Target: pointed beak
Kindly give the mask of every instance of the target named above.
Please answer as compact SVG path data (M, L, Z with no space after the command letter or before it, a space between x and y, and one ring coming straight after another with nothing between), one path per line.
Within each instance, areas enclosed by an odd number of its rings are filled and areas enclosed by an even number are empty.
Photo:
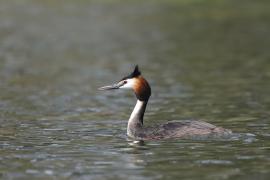
M104 86L97 89L101 90L109 90L118 89L125 84L123 83L125 82L120 81L120 82L112 85Z

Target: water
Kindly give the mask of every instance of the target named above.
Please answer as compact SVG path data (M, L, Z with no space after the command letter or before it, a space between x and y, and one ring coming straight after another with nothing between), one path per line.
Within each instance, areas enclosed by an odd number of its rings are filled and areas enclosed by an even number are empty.
M269 1L232 1L202 1L196 0L184 1L82 1L6 1L0 1L0 157L0 178L6 179L150 179L270 179L270 145L269 120L270 98L269 93L270 67L269 54L270 38L269 34L270 24ZM153 93L146 113L145 124L149 125L177 119L200 119L230 129L238 134L235 138L220 140L189 140L151 141L141 145L133 144L125 139L127 120L135 102L132 92L115 91L111 93L97 91L98 87L115 82L130 72L135 64L139 64L144 75L152 86Z

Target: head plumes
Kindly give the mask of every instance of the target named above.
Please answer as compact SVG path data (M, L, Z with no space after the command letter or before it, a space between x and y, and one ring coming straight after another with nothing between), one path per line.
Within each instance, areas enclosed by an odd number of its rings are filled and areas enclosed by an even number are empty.
M127 79L131 79L137 77L141 75L141 73L139 69L138 65L136 65L133 72L127 76L121 79L123 80Z

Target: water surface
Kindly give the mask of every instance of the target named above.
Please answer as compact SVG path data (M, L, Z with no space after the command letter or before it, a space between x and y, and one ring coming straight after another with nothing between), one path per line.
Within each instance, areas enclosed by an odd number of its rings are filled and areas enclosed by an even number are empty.
M203 1L196 0L186 1L83 1L15 1L0 1L0 148L0 178L5 179L148 179L270 179L270 135L269 131L270 87L270 56L269 52L270 42L270 3L266 1L233 0ZM150 82L153 91L145 119L145 125L160 123L170 120L199 119L230 129L237 133L248 134L242 137L220 140L179 140L148 142L143 146L133 145L125 139L127 120L135 102L134 96L131 92L115 91L111 93L97 91L98 87L114 82L129 74L135 64L139 64L144 75Z

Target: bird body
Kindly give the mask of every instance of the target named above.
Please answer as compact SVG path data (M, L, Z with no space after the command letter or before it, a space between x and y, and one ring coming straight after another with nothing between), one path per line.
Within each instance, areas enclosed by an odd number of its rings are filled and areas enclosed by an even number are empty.
M101 90L124 89L132 89L136 96L137 102L132 112L128 121L127 130L127 135L131 138L135 140L155 140L176 138L180 138L184 139L187 138L210 137L208 136L218 137L231 134L231 131L211 124L206 122L201 121L189 120L174 121L170 121L164 124L154 126L146 127L143 126L143 119L147 104L149 99L151 95L151 88L149 84L146 80L141 74L137 65L134 70L130 75L125 77L117 83L112 85L99 88Z

